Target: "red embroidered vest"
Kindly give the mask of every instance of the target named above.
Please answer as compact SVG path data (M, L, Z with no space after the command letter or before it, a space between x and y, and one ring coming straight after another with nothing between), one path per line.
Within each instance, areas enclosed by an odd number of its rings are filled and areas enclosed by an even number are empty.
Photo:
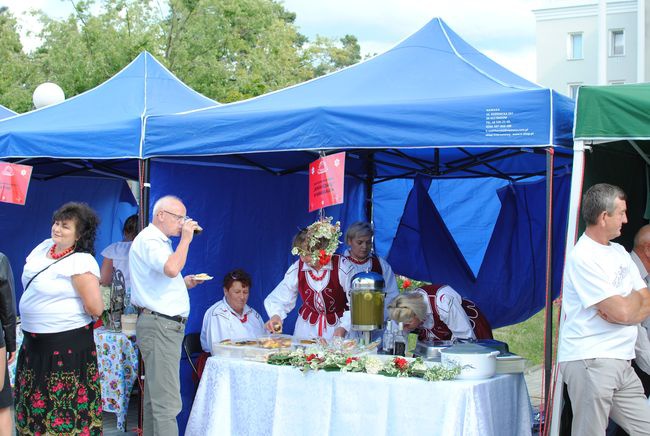
M303 302L302 306L299 310L299 315L311 325L316 325L320 316L324 317L328 325L335 325L342 316L345 310L348 310L348 304L347 297L339 281L339 267L340 255L334 254L331 259L332 269L329 274L329 282L321 292L314 291L310 287L306 277L306 273L303 269L303 264L302 260L299 261L298 280L298 289Z
M436 305L436 297L437 291L445 285L441 284L423 286L420 288L428 293L430 304L433 312L434 324L432 329L426 329L420 328L418 334L420 340L450 340L452 337L452 333L447 326L440 319ZM461 304L470 321L475 335L477 339L493 339L492 331L489 323L486 318L473 302L463 298Z

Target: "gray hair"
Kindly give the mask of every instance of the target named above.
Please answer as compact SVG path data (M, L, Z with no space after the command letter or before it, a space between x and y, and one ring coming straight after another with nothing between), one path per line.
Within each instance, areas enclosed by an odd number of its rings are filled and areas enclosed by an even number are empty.
M635 235L634 240L634 248L640 248L646 244L650 242L650 224L646 224L639 229Z
M401 293L388 304L388 314L391 319L397 322L410 322L415 315L421 322L426 319L428 310L426 298L421 292L412 291Z
M350 225L347 229L345 237L345 241L347 242L358 237L363 236L370 236L372 237L374 233L371 224L367 222L359 221Z
M154 216L170 203L170 201L175 200L181 203L183 203L181 199L173 195L166 195L157 200L154 205L153 210L153 214Z
M587 225L593 225L597 224L598 217L604 212L611 216L615 210L615 201L617 198L621 200L626 200L626 196L623 190L617 186L605 183L602 183L591 186L583 196L581 210L582 216Z

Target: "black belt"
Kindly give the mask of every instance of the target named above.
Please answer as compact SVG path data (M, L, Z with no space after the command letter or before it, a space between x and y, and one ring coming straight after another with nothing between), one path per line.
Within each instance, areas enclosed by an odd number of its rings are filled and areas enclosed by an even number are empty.
M179 315L175 316L171 316L157 312L145 308L141 308L141 313L149 314L154 315L173 321L183 324L183 325L186 324L188 318L187 317L183 317Z

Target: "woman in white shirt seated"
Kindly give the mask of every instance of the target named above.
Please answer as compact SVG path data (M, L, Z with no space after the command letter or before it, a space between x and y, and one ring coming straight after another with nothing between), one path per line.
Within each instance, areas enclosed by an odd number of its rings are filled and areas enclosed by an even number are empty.
M247 304L252 283L250 275L242 269L235 269L224 276L223 284L224 298L213 305L206 311L203 321L201 335L201 344L204 351L210 353L212 348L212 344L219 343L226 340L235 340L261 337L265 332L261 316Z

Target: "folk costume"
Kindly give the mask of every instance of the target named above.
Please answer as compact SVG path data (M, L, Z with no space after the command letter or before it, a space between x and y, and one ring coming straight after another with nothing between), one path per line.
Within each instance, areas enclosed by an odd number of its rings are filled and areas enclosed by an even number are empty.
M421 293L428 303L427 318L418 329L419 340L449 340L453 338L474 339L493 339L492 331L488 321L475 304L469 300L463 299L450 285L426 285L414 291Z

